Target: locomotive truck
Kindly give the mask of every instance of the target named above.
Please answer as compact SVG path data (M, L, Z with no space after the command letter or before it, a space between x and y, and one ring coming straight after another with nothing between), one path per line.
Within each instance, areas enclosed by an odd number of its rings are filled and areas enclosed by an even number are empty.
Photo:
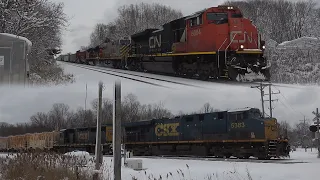
M132 151L134 156L175 155L186 155L205 156L228 157L232 156L240 158L248 158L251 156L261 159L266 159L284 157L288 156L290 151L290 146L287 138L283 138L280 134L276 118L263 118L259 109L255 108L246 108L243 109L188 115L172 118L153 119L144 121L123 123L123 138L122 142L125 146L127 150ZM84 150L90 153L94 153L95 149L95 143L96 127L78 128L66 129L53 133L45 133L47 138L37 138L33 139L33 144L29 143L30 139L30 135L9 136L8 140L8 150L28 150L32 145L41 150L51 150L63 153L75 150ZM112 154L112 124L107 124L102 126L102 142L104 154Z
M69 59L65 61L94 65L99 64L110 65L114 68L126 69L136 71L140 71L192 78L198 78L203 80L214 79L226 79L234 81L260 80L267 81L270 79L270 68L264 55L265 43L254 24L248 19L243 17L243 15L239 8L232 6L219 6L204 9L191 15L174 20L165 24L160 29L146 29L129 37L125 37L119 40L111 40L107 38L101 45L81 51L80 50L71 56L65 54Z

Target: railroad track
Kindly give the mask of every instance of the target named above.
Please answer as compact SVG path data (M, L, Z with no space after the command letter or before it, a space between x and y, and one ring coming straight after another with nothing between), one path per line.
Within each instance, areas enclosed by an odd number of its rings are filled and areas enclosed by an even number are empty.
M89 65L79 64L68 62L62 62L73 66L74 66L94 71L99 72L106 74L123 78L148 84L172 89L172 87L161 85L154 83L137 79L131 78L132 77L122 76L125 75L142 78L159 81L164 82L181 85L198 88L212 90L214 89L206 87L187 83L184 83L177 81L154 77L150 77L149 75L159 75L171 77L184 79L187 80L192 80L202 82L210 82L218 84L230 85L239 86L249 87L259 85L261 82L239 82L224 80L208 80L206 81L198 79L183 77L178 77L170 75L160 73L152 72L153 73L147 72L138 72L134 71L132 72L128 70L116 70L109 67L101 66L95 66ZM288 88L293 89L304 89L306 88L300 87L294 87L290 84L272 84L272 86ZM263 82L261 83L264 84L268 84L271 82ZM146 74L144 75L139 75L141 74ZM113 74L116 73L118 74ZM140 74L135 74L138 73Z
M68 64L73 66L78 67L85 69L110 75L127 79L143 83L161 87L173 89L173 88L168 86L162 85L155 83L142 80L138 79L132 78L133 77L143 78L157 81L169 83L186 86L191 87L204 89L213 90L212 88L205 87L192 84L185 83L177 81L175 81L164 79L154 77L150 77L136 74L132 73L118 71L111 69L103 67L98 66L80 65L81 64L68 63Z
M140 72L133 73L127 72L123 72L129 70L117 70L102 66L94 66L88 65L78 64L67 62L62 62L70 65L86 69L106 74L123 78L144 83L153 85L157 86L161 86L167 88L172 88L170 87L169 87L153 83L128 77L128 76L135 77L143 78L152 80L170 83L180 85L204 89L213 90L212 88L186 83L160 78L147 76L150 75L159 75L171 77L184 79L187 80L192 80L204 82L208 82L231 85L248 87L251 85L257 85L257 83L251 82L236 82L219 80L209 81L205 81L180 77L170 76L158 73ZM141 74L147 74L145 75L139 75ZM122 76L124 75L129 75L127 76ZM135 74L138 73L140 74Z
M293 159L275 159L265 160L261 160L254 158L247 159L229 158L218 158L210 156L206 157L200 156L202 157L194 156L135 156L131 158L136 158L155 159L163 159L182 160L191 160L210 161L214 161L233 162L241 162L260 163L267 163L286 164L307 163L309 162L300 161ZM104 155L104 157L114 157L111 155Z

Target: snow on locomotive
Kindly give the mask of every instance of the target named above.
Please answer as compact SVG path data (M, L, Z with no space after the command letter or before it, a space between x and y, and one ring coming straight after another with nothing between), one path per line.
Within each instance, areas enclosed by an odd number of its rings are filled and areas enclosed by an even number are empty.
M265 41L261 40L261 36L256 28L249 19L244 18L242 12L237 7L231 6L219 6L205 9L189 16L174 20L163 25L161 29L147 29L141 32L131 35L131 37L114 42L108 39L101 45L83 52L77 51L77 61L81 63L91 64L102 63L111 64L115 68L145 71L169 74L178 76L197 77L205 80L210 78L215 79L227 79L235 81L250 80L270 80L270 73L266 58L264 57Z

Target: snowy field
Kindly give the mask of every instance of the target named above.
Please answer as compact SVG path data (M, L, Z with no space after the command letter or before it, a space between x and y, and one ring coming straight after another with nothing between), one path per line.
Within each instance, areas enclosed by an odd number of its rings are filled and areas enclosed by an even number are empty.
M122 166L122 179L127 180L131 180L133 176L139 179L159 179L160 175L164 179L199 179L197 180L208 179L231 180L243 180L248 179L247 172L249 172L253 180L303 180L314 179L318 173L317 171L320 164L320 159L317 158L317 153L316 149L310 150L309 148L306 153L303 149L298 148L297 151L292 152L290 158L279 160L249 160L249 162L236 162L236 160L227 159L224 161L219 161L214 159L202 160L184 160L172 159L150 158L140 158L136 157L136 159L141 159L143 163L143 169L145 170L138 171ZM104 179L112 179L112 157L104 157ZM184 174L184 178L183 178L182 173ZM3 153L1 156L5 156Z
M98 98L98 82L102 81L106 87L103 93L103 98L113 98L113 88L115 79L120 79L122 84L122 96L132 93L136 95L142 104L157 103L162 101L165 107L174 113L178 113L179 111L190 112L198 111L207 101L216 109L222 110L249 107L256 107L261 108L260 91L256 88L252 88L247 84L239 85L208 82L156 75L148 75L149 76L169 81L180 82L179 84L161 81L157 81L140 77L130 77L151 83L157 83L166 87L161 87L114 76L74 66L66 63L58 62L64 68L66 72L74 74L76 82L73 84L54 87L34 87L26 88L20 87L12 88L0 87L0 106L0 119L5 122L15 123L28 121L29 117L38 111L48 112L54 103L64 103L69 105L73 110L85 106L86 90L87 83L87 107L91 107L91 100ZM318 86L285 85L281 84L272 88L273 92L281 91L281 94L274 95L273 99L279 99L273 103L274 109L274 114L280 121L285 120L292 124L302 119L304 114L309 119L313 118L312 112L318 107L320 107L320 91ZM147 75L145 73L132 72L126 71L128 73L133 73L143 75ZM268 106L268 102L266 102L266 112L269 113ZM16 113L16 109L19 109L19 113ZM269 89L266 89L266 95ZM129 77L131 76L120 74Z
M129 180L133 176L138 178L136 179L148 179L149 175L152 175L158 179L160 175L166 180L167 174L169 174L169 179L183 179L180 173L176 172L182 170L187 180L188 179L206 179L211 176L214 179L232 180L239 179L247 179L247 169L254 180L304 180L313 179L316 177L318 168L320 165L320 159L317 159L317 152L314 148L312 153L309 148L307 152L302 149L298 149L292 153L290 158L285 160L265 161L258 161L252 160L252 162L232 162L232 160L220 161L181 160L167 159L152 159L142 158L144 171L136 171L127 168L123 168L122 173L123 179ZM105 157L104 160L106 164L111 165L111 157ZM171 177L170 172L172 173L173 177ZM216 178L217 175L220 178Z

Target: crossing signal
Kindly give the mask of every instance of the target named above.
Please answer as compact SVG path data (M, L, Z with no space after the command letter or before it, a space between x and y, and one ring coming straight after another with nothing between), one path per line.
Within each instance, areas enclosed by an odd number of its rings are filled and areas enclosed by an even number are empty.
M310 131L313 132L317 132L317 125L311 125L309 128Z

